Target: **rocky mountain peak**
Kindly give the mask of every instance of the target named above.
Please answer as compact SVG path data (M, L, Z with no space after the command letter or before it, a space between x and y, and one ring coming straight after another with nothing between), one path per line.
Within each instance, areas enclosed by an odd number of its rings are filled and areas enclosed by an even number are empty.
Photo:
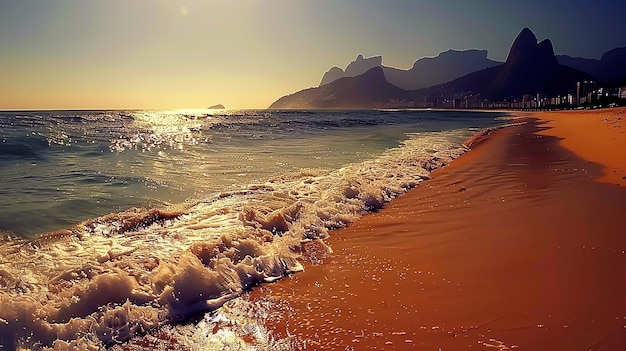
M535 65L544 65L548 64L553 65L557 65L558 63L554 53L553 46L549 39L544 40L539 43L534 33L529 28L524 28L517 36L512 45L505 64L508 65L522 65L526 66Z

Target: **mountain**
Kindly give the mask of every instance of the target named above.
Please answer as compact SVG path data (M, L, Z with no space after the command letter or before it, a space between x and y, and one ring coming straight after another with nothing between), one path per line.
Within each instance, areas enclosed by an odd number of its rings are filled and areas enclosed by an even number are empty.
M216 104L218 105L214 105L208 108L209 109L225 109L225 106L221 104Z
M502 64L501 63L487 58L487 50L479 50L473 49L460 51L451 49L434 57L421 58L414 63L411 69L407 70L402 70L389 67L384 67L385 74L389 82L404 89L413 90L427 87L447 82L470 73Z
M538 42L534 33L529 28L524 28L515 39L512 45L506 62L502 65L475 72L439 86L429 88L429 96L450 95L468 92L472 92L493 101L507 100L512 98L517 99L526 94L538 94L553 96L574 92L577 81L593 79L589 75L572 68L559 64L554 53L552 44L549 39Z
M626 75L621 78L610 82L610 86L615 87L619 87L621 88L626 87Z
M373 68L382 66L382 56L376 56L368 58L364 58L362 54L359 54L356 59L348 64L345 71L338 67L332 67L329 71L324 74L322 79L320 83L320 86L330 83L340 78L349 77L354 77L362 74L368 71Z
M302 90L293 94L282 97L271 105L269 109L345 109L366 108L385 107L390 101L395 100L408 102L410 98L410 93L387 82L382 68L377 66L356 77L344 77L322 86Z
M626 75L626 47L611 50L603 54L600 60L594 59L589 59L564 55L558 55L557 60L562 64L576 69L586 73L593 77L597 80L606 83L615 81L620 79Z
M319 86L325 85L330 83L341 78L343 78L346 76L344 70L339 67L335 66L328 70L325 74L324 74L320 83Z
M365 67L376 65L363 74L352 77L343 77L318 87L306 89L281 98L271 105L270 109L346 108L415 107L440 106L440 101L469 97L480 100L501 101L519 100L526 94L552 97L575 92L576 82L594 79L590 75L570 67L562 65L557 61L551 41L547 39L539 42L533 32L525 27L514 40L505 63L477 71L445 83L421 89L407 90L394 85L384 67L378 64L383 58L365 59L360 55L349 67L351 72L357 72ZM480 53L480 56L486 58L486 54ZM453 57L457 53L449 52ZM334 70L336 75L341 72Z
M446 82L475 71L502 64L487 58L488 51L472 49L460 51L451 49L436 56L423 58L415 61L411 69L405 70L382 65L382 56L377 56L366 58L360 55L346 67L345 71L338 67L333 67L323 75L320 86L330 83L340 78L357 76L375 67L381 67L388 82L401 88L408 90L419 89Z

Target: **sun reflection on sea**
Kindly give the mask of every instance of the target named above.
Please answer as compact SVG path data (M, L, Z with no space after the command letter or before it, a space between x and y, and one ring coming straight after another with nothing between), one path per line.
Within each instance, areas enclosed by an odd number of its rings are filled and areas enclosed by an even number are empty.
M203 137L203 130L211 125L214 119L210 110L165 110L161 111L141 111L132 113L133 123L127 131L127 134L112 140L111 150L121 152L127 149L132 149L146 151L169 149L175 149L182 150L189 145L197 145L203 142L210 142L210 137Z

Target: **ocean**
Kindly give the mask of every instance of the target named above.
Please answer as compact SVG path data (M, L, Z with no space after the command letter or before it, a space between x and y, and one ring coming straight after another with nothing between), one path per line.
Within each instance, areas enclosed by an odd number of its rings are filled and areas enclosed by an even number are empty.
M176 323L179 343L222 345L279 345L257 320L253 331L241 327L245 322L230 323L241 329L197 336L198 330L212 330L227 316L219 310L249 310L238 297L256 286L298 272L333 251L323 241L336 228L345 226L419 184L434 169L445 165L468 149L461 144L482 128L505 124L505 113L409 110L333 111L201 110L132 110L124 111L0 111L0 316L0 343L4 349L61 349L114 347L134 336ZM188 321L204 314L205 329ZM250 333L259 336L250 343Z

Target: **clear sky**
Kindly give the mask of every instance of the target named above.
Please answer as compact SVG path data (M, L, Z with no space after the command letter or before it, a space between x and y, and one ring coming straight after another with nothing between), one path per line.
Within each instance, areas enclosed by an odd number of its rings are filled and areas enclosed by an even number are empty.
M607 50L626 46L626 0L531 0L525 1L491 0L113 0L0 0L0 109L191 108L203 108L220 103L229 108L266 108L280 96L318 84L324 72L334 65L344 67L360 53L366 56L383 55L385 65L409 69L417 58L435 55L450 48L459 49L477 48L489 50L489 58L503 61L514 38L524 26L531 28L539 39L551 38L557 53L598 59Z

